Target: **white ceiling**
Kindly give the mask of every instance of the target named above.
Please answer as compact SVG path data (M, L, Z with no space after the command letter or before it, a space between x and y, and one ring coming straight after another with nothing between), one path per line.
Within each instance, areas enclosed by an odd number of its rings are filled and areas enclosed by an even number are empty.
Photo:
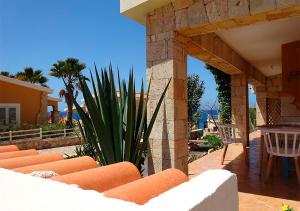
M300 40L300 17L292 17L294 18L285 19L264 23L240 27L235 28L216 32L225 42L243 57L250 63L262 72L267 76L279 74L282 72L281 63L281 44L288 43L293 41Z

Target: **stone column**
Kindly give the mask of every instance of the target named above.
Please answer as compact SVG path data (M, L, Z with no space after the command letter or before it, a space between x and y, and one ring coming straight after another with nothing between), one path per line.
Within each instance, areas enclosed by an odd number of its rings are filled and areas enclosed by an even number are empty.
M45 92L41 92L40 105L40 109L38 114L37 117L36 123L39 124L43 124L47 122L48 118L48 114L47 110L48 104L47 105L48 99L48 94Z
M240 135L240 137L244 139L246 142L248 146L249 144L249 113L248 92L248 79L246 75L244 74L237 74L231 76L231 95L232 117L232 123L237 125Z
M52 123L57 123L58 122L60 117L59 114L57 106L53 106L52 117Z
M179 169L187 173L187 159L188 155L187 138L187 129L188 125L187 116L187 56L185 50L184 44L180 42L174 30L175 26L175 16L172 3L162 8L157 9L147 16L147 78L148 84L151 78L151 88L148 105L148 120L149 120L165 87L171 78L171 82L163 103L161 107L150 137L149 146L148 173L151 174L172 167Z
M259 126L267 124L267 93L266 86L257 86L253 88L255 89L254 90L256 95L256 122L257 126Z

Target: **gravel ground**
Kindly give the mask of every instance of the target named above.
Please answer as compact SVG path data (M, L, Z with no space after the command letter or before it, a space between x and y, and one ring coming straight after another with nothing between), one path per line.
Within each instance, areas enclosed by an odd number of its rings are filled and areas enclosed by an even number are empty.
M73 155L75 154L74 149L75 151L76 146L67 146L65 147L52 148L48 149L39 150L38 149L39 153L52 152L56 152L66 155L64 154Z

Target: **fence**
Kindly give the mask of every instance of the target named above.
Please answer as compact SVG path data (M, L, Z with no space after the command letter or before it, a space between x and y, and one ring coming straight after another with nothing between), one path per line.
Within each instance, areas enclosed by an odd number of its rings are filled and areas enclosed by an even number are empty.
M75 136L74 130L72 129L61 129L57 130L43 131L42 128L38 128L40 129L25 130L11 131L5 132L1 132L0 135L0 141L11 141L21 139L45 139L61 137L68 137Z

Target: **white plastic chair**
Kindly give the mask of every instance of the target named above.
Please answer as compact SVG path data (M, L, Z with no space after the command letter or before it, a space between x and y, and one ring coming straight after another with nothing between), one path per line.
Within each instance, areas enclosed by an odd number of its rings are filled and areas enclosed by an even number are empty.
M270 172L272 168L272 161L274 156L285 157L289 157L294 158L295 167L299 186L300 184L300 171L299 167L300 147L300 131L296 131L272 129L263 129L262 132L264 139L267 153L268 151L269 157L267 166L266 179L265 177L266 181L269 178Z
M238 129L236 125L232 124L218 124L218 127L219 133L223 141L224 145L224 147L221 159L221 165L223 165L226 154L228 147L229 144L235 143L239 143L243 144L243 148L245 156L245 160L248 164L248 157L246 141L241 138L238 137L239 135Z

